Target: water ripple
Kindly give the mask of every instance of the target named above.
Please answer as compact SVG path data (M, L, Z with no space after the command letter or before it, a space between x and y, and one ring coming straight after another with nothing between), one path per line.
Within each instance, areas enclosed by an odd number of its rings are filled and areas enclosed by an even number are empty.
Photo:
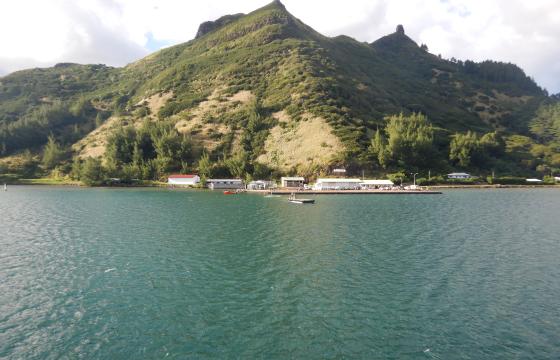
M0 197L0 357L41 359L62 358L390 358L478 359L551 358L560 351L560 305L559 226L560 194L555 190L452 191L440 196L323 196L312 207L289 204L285 198L267 198L250 194L226 197L218 193L137 189L90 189L14 187Z

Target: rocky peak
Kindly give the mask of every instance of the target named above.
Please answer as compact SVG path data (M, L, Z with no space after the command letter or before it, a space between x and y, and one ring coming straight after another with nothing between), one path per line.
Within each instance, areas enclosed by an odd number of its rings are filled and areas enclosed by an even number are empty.
M227 15L223 16L214 21L207 21L200 24L197 32L195 38L198 38L204 35L238 19L245 15L242 13L237 13L239 14Z

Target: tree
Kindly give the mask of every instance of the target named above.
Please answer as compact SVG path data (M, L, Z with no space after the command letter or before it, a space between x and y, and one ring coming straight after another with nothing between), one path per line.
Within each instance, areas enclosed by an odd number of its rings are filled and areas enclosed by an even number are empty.
M479 149L479 143L476 134L470 131L465 134L458 133L454 135L452 140L450 144L450 148L449 159L455 162L462 167L468 167L471 163L471 159Z
M386 140L379 129L377 129L375 135L372 137L370 146L369 151L372 157L377 160L377 161L381 167L386 168L388 164L389 157L386 149L387 145L386 144Z
M102 183L104 176L101 161L99 158L88 157L85 161L82 167L80 174L80 180L85 184L89 186L99 185Z
M555 141L560 143L560 102L556 102L554 103L541 105L538 109L535 116L530 123L530 130L540 141L545 142Z
M247 156L245 152L240 151L235 157L228 158L223 161L228 170L231 175L236 178L243 178L245 174L248 161Z
M92 105L90 101L86 98L82 96L70 107L70 111L74 116L79 117L85 117L93 111L95 110Z
M56 141L54 137L51 134L48 138L48 141L44 148L42 161L42 165L47 169L53 169L64 157L65 152L62 148Z
M496 132L491 132L485 134L481 137L479 141L481 149L485 155L491 155L489 156L497 157L503 154L505 149L505 143L502 137Z
M74 180L79 180L81 176L81 171L82 165L79 157L77 156L73 158L73 160L70 175L70 177Z
M212 172L211 163L208 155L205 151L199 160L198 165L198 172L201 179L201 183L203 183L209 178L212 176Z
M401 184L405 179L406 181L407 177L404 171L397 171L399 172L387 174L387 176L392 182L396 184Z
M133 126L127 126L123 127L118 127L107 139L106 152L107 168L110 173L116 172L123 164L131 162L136 134L136 132Z
M35 175L37 168L37 162L30 150L26 149L23 154L21 159L20 168L19 172L20 172L22 176L29 177L31 177Z
M399 166L416 167L426 166L432 159L434 151L433 146L433 129L426 116L420 113L416 113L406 116L401 113L386 118L387 122L385 131L387 136L386 155L388 160L396 162Z

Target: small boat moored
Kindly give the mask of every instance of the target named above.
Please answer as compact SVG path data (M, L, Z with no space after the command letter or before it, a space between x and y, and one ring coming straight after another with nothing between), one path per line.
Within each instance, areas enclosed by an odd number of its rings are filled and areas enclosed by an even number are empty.
M237 194L237 192L228 190L224 190L223 193L225 195L232 195Z
M315 200L314 199L296 198L295 193L291 193L290 197L289 195L288 201L292 203L303 204L314 204L315 202Z

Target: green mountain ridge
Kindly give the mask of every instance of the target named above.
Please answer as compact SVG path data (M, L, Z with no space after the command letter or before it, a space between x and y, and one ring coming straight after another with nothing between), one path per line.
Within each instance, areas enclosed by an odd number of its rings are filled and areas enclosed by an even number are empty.
M9 158L28 150L40 155L50 135L67 150L60 158L60 172L69 172L70 158L100 157L110 173L116 176L132 166L133 158L121 154L137 152L136 167L151 167L140 177L160 178L170 171L196 171L206 154L213 173L244 176L248 174L268 176L272 173L304 173L308 175L326 173L331 166L346 166L351 172L364 170L370 173L426 168L419 163L409 162L392 153L385 164L371 148L377 131L391 143L387 117L392 115L422 113L433 127L432 169L443 172L457 167L487 173L495 169L508 173L526 173L545 172L560 166L558 132L554 131L557 100L551 97L515 65L489 61L481 62L446 60L430 53L407 36L402 25L396 31L368 45L346 36L330 38L318 33L289 13L278 0L268 5L245 15L235 14L201 24L194 40L161 50L122 68L99 65L58 64L52 68L24 70L0 78L0 155ZM485 134L496 134L504 145L502 150L475 161L482 145L477 143L464 151L474 161L460 162L449 157L455 134L466 134L469 130L481 138ZM181 138L182 150L172 147L158 146L164 133L168 140L175 136Z

